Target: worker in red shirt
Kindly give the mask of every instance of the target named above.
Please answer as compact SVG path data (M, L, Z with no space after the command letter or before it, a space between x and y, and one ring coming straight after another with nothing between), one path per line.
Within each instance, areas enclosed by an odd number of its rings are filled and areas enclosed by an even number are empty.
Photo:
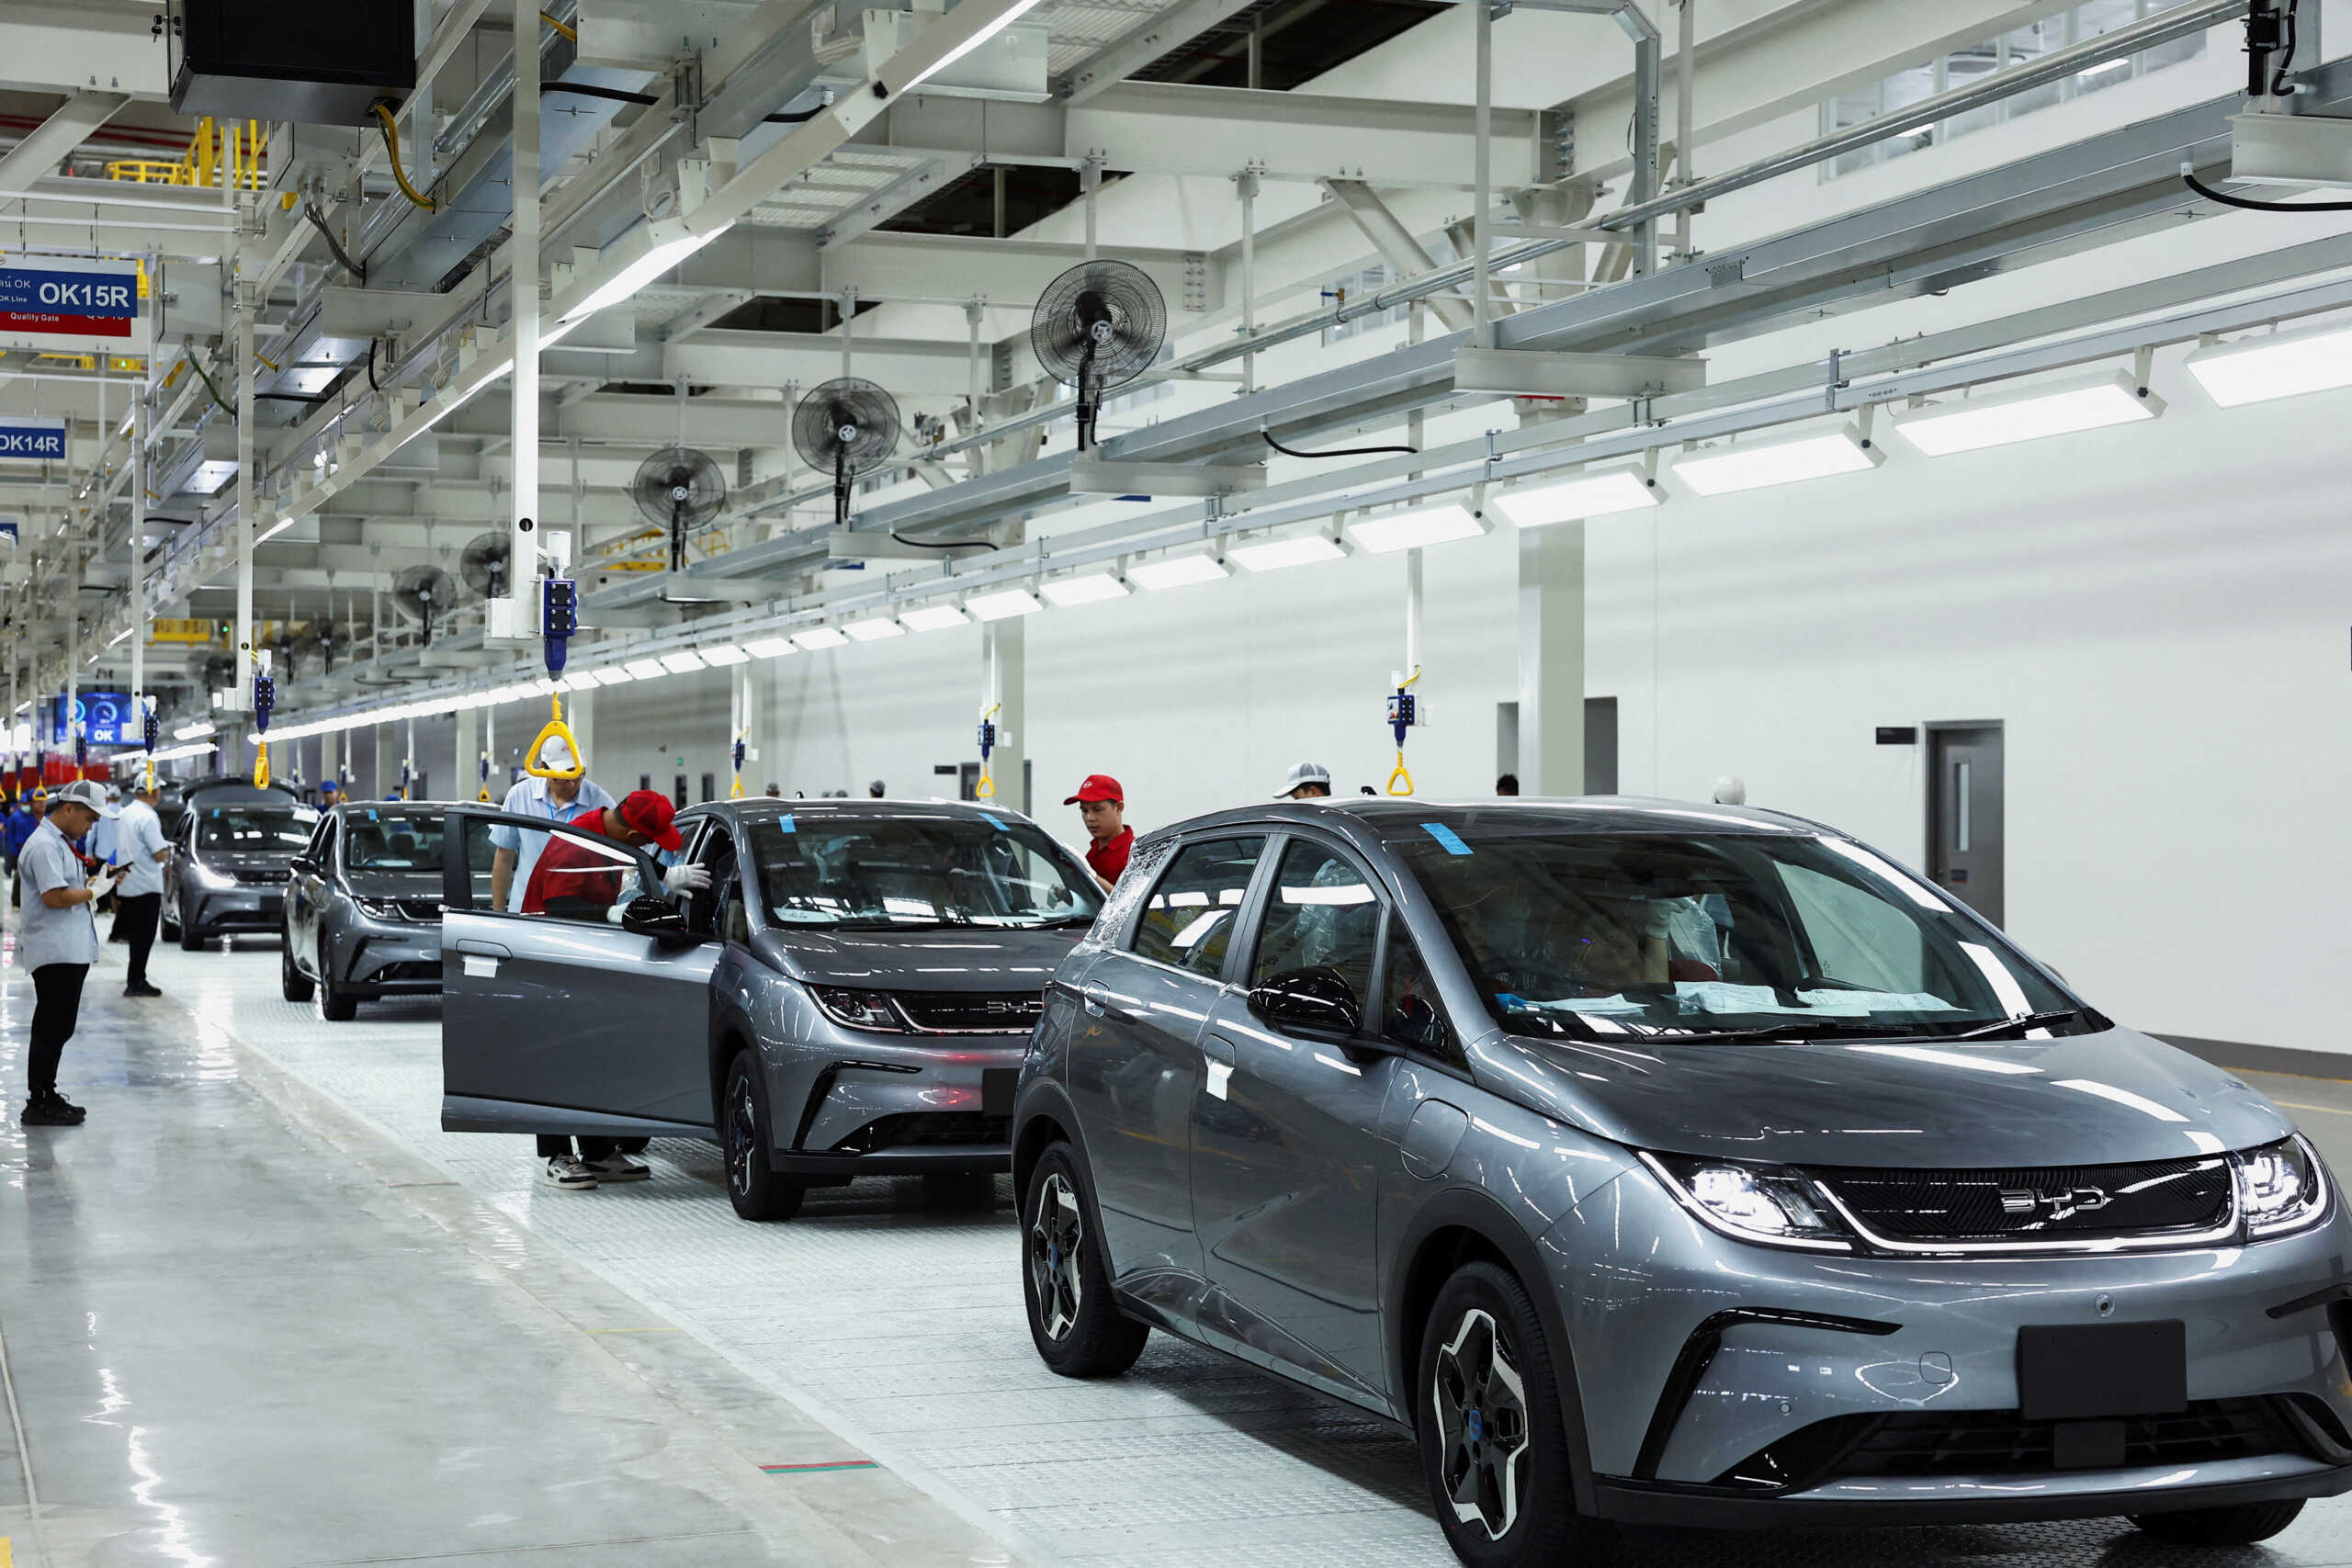
M1065 805L1078 805L1090 839L1084 858L1105 890L1114 886L1127 865L1135 840L1134 831L1124 825L1124 792L1117 779L1100 773L1088 775L1076 794L1066 799Z
M551 834L525 888L521 912L580 919L616 919L625 873L631 869L624 860L605 857L579 840ZM674 824L674 807L667 797L650 790L638 790L612 807L587 807L570 819L569 826L590 830L630 846L652 844L668 852L676 852L684 840ZM672 893L700 890L708 886L708 871L695 864L670 866L663 886Z

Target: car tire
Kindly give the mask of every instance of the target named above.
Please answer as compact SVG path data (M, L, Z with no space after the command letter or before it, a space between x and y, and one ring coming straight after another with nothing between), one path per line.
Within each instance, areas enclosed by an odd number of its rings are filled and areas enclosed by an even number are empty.
M292 938L289 932L283 942L281 953L281 995L286 1001L293 1003L307 1003L311 999L315 989L314 982L301 973L294 961Z
M206 938L201 930L187 920L184 907L177 921L179 944L184 952L202 952L207 946Z
M764 1076L756 1055L748 1049L738 1054L729 1066L721 1099L721 1140L729 1196L738 1216L752 1222L782 1221L793 1217L800 1210L806 1190L804 1185L772 1168L766 1155L773 1145Z
M2219 1547L2250 1545L2268 1539L2286 1529L2300 1515L2306 1505L2301 1498L2173 1512L2130 1516L2132 1525L2157 1540L2180 1545Z
M1612 1529L1576 1511L1571 1460L1554 1358L1532 1297L1517 1277L1496 1262L1474 1261L1458 1269L1439 1290L1424 1328L1416 1365L1415 1427L1433 1508L1456 1556L1475 1568L1586 1568L1609 1560Z
M1124 1315L1114 1300L1100 1235L1099 1213L1070 1143L1059 1140L1047 1147L1032 1171L1021 1207L1022 1278L1027 1319L1036 1350L1050 1371L1070 1378L1094 1378L1123 1373L1136 1362L1148 1339L1149 1326Z
M319 998L322 1014L326 1021L340 1022L353 1021L356 1016L357 999L343 990L335 982L332 964L323 964L319 983Z

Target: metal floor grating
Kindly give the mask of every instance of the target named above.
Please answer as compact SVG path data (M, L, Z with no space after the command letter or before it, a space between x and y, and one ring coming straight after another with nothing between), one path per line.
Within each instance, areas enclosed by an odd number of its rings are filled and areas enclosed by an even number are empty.
M913 1179L812 1192L799 1219L766 1227L737 1221L724 1198L715 1148L680 1140L654 1144L655 1180L580 1195L539 1187L526 1140L439 1131L439 1005L435 1001L364 1004L356 1023L334 1025L278 997L275 944L251 943L232 953L189 954L159 946L151 969L169 996L447 1172L517 1224L555 1243L922 1488L996 1529L1031 1562L1159 1568L1442 1568L1454 1561L1424 1506L1417 1454L1394 1432L1216 1355L1156 1335L1134 1372L1114 1381L1074 1383L1046 1372L1028 1341L1019 1293L1009 1182L1001 1179L989 1210L933 1208ZM1926 1568L2352 1568L2352 1499L2328 1499L2261 1550L2225 1551L2160 1546L2115 1519L2045 1526L1725 1537L1702 1532L1645 1532L1627 1562L1651 1568L1875 1568L1897 1559Z

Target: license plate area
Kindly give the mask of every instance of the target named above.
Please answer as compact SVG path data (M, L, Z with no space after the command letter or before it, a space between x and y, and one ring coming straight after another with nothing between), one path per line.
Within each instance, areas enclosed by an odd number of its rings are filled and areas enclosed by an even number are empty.
M982 1112L989 1117L1008 1116L1012 1113L1019 1072L1018 1068L983 1068L982 1073Z
M2185 1323L2178 1319L2143 1322L2021 1326L2018 1333L2018 1372L2020 1415L2028 1421L2088 1421L2179 1413L2188 1407Z

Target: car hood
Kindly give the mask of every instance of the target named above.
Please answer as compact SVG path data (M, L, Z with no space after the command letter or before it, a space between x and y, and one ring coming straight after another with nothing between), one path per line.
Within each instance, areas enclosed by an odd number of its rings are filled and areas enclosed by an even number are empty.
M770 931L766 938L787 973L805 981L860 987L947 991L1042 991L1085 930L1076 928L1032 931L946 929L903 931L826 931L813 929Z
M205 868L222 873L259 870L284 871L288 869L295 852L236 852L214 850L198 850L193 858Z
M2091 1034L2024 1042L1818 1042L1629 1047L1492 1036L1476 1048L1473 1062L1481 1082L1594 1134L1635 1148L1783 1163L1894 1168L2027 1168L2146 1161L2251 1147L2288 1136L2293 1125L2276 1106L2230 1074L2143 1034L2120 1028Z

